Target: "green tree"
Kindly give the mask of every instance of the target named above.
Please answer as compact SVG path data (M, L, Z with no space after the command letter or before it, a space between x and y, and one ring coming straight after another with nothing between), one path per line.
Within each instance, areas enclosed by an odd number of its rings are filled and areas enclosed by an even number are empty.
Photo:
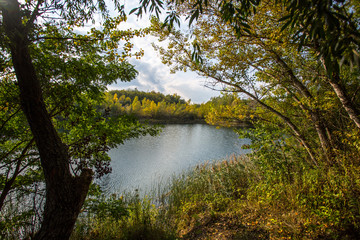
M213 98L207 103L211 106L206 115L206 122L214 125L235 126L251 126L250 121L253 120L256 114L256 109L252 108L250 100L245 100L239 99L237 95L231 94L225 94L222 96Z
M37 0L21 3L16 0L0 2L0 8L2 20L0 24L1 32L1 110L1 185L3 189L0 200L2 205L9 191L25 185L28 177L31 182L44 180L46 187L41 225L33 239L67 239L70 235L87 193L95 171L99 175L109 172L106 150L125 139L149 132L153 132L130 119L111 119L106 117L107 113L97 112L95 107L107 85L117 80L130 81L137 75L133 67L125 61L131 50L131 45L128 41L135 36L142 36L144 31L117 30L117 26L126 18L122 13L123 7L115 0L115 7L120 13L119 17L109 18L105 2L71 1L47 1ZM92 21L97 10L106 18L100 28L91 28L87 34L79 34L79 27L85 27L87 21ZM121 43L123 50L118 50ZM136 56L142 56L140 51ZM119 130L114 131L115 125Z
M327 73L323 66L322 62L318 60L316 47L310 45L298 52L299 44L293 42L291 38L291 30L283 29L278 20L287 14L278 4L264 3L257 7L257 14L247 20L250 25L247 32L240 33L235 30L229 21L223 21L221 12L214 6L209 3L208 8L204 8L202 14L192 26L192 34L191 38L201 49L200 57L203 61L201 65L193 57L190 37L178 31L163 28L154 18L153 23L154 30L161 40L167 39L170 41L168 50L160 47L156 47L165 62L172 66L173 71L190 69L205 77L213 79L215 84L224 84L223 90L236 92L247 96L255 101L257 105L267 111L260 110L257 115L271 122L277 123L283 131L297 139L299 146L305 148L313 164L318 165L318 156L324 156L330 166L334 160L334 154L333 149L342 149L342 140L335 141L336 129L341 126L334 127L334 119L341 117L336 111L339 106L335 97L336 91L329 83ZM351 89L358 89L359 83L356 77L348 77L347 82L354 87L347 90L347 92L356 94ZM178 13L187 13L192 6L183 4ZM341 73L345 75L349 71L344 67ZM344 118L344 121L351 125L348 118ZM357 98L352 102L358 102Z
M289 29L288 34L292 41L297 44L298 50L311 46L321 61L327 77L324 81L328 82L333 89L345 110L358 129L360 129L360 114L359 107L352 100L347 87L347 79L344 79L341 73L341 68L351 66L357 68L360 66L359 55L360 37L359 28L359 5L358 1L345 0L306 0L302 1L292 0L275 0L270 4L277 4L281 10L285 9L287 14L275 19L281 23L280 30ZM229 23L229 27L233 29L238 37L240 37L249 32L252 27L251 20L253 16L259 15L258 6L269 4L269 2L264 0L234 0L226 1L224 0L212 2L205 0L198 0L189 2L172 0L167 3L169 10L164 24L171 28L176 24L180 25L180 15L177 9L188 8L186 15L190 25L196 20L200 18L209 7L219 12L218 16L225 22ZM158 0L152 1L144 0L139 7L132 10L138 15L142 15L148 8L158 16L163 6L162 1ZM198 62L202 59L199 54L200 48L196 41L193 45L193 50L191 54L193 60Z

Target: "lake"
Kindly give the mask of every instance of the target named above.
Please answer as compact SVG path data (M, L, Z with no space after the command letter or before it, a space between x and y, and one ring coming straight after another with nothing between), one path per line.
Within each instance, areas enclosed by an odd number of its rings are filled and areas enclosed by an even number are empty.
M153 137L149 136L145 136L135 139L131 139L116 148L109 151L109 155L112 160L111 164L113 171L102 179L101 184L106 191L113 192L131 191L138 189L141 191L147 191L161 181L164 182L171 176L182 172L199 164L209 161L221 160L233 154L242 154L247 153L251 150L240 149L242 145L251 143L249 139L239 139L237 135L232 129L224 128L217 129L216 127L203 124L176 124L172 125L166 125L158 136Z

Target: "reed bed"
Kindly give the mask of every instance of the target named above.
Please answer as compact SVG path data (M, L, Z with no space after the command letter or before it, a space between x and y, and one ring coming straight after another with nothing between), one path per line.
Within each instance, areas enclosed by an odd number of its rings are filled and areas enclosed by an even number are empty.
M100 195L88 199L86 207L76 226L72 239L85 239L89 240L98 239L150 239L255 239L359 239L360 235L360 168L354 165L338 167L327 169L305 169L301 167L292 166L291 178L280 175L265 173L254 157L242 156L232 156L221 161L207 162L174 177L166 184L161 184L148 195L140 197L138 192L126 193L120 196L110 196L105 197Z

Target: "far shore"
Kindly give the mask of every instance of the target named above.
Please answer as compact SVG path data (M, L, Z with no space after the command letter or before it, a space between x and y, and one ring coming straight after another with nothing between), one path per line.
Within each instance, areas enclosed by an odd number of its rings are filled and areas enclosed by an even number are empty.
M210 125L204 120L206 119L182 119L176 118L160 119L146 118L142 118L138 120L142 123L155 124L160 124L164 125L169 124L206 124ZM235 128L249 128L253 127L251 123L247 122L243 121L245 122L234 122L225 124L220 122L217 124L214 125L216 126L226 127Z

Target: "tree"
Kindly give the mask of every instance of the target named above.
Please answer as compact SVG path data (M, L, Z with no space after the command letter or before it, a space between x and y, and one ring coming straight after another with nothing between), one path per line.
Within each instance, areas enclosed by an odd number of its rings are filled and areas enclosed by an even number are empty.
M225 93L223 96L217 97L212 98L208 103L210 107L206 116L206 120L209 124L225 126L229 127L234 126L251 126L250 122L255 116L256 110L252 108L251 104L251 100L240 99L236 94Z
M131 113L135 113L140 114L141 108L141 103L136 95L133 101L132 100L131 109Z
M46 201L44 206L41 227L33 239L68 239L86 196L95 171L104 173L108 172L105 155L106 149L128 138L149 132L155 133L133 121L123 120L123 127L119 126L122 132L110 130L116 121L105 118L106 114L95 111L95 100L99 100L106 85L117 80L130 81L136 76L136 72L132 66L125 61L131 50L131 45L128 41L135 36L141 36L146 32L140 31L117 30L117 26L126 18L122 12L123 8L115 0L115 7L120 13L119 17L109 18L105 2L73 1L48 1L38 0L21 3L16 0L0 2L1 18L1 67L2 71L1 86L5 90L1 96L2 102L1 123L2 137L1 142L2 166L8 169L4 178L4 188L1 195L2 202L14 183L27 169L36 170L41 167L46 187ZM80 34L80 27L85 27L86 22L92 20L98 10L106 19L99 29L93 28L86 34ZM121 43L124 47L122 52L117 52ZM16 129L18 122L21 129ZM136 56L142 56L140 51ZM4 95L7 91L11 95ZM23 131L24 135L18 132ZM118 137L114 136L115 131Z
M106 109L118 109L117 114L122 114L125 112L141 119L147 119L151 118L152 120L169 121L178 122L204 119L205 112L198 111L197 106L190 103L190 101L187 102L179 96L175 94L173 95L165 95L161 93L151 92L144 92L136 90L113 90L106 93L107 97L106 102L99 108ZM113 98L114 95L122 94L118 102L114 103ZM125 109L122 111L119 109Z
M316 54L321 60L325 71L327 75L326 81L331 85L345 110L358 129L360 129L360 112L359 108L352 100L348 92L346 80L342 78L340 68L349 66L357 68L360 68L359 53L360 40L359 25L359 4L357 1L345 0L307 0L303 1L291 0L277 0L273 3L281 5L281 9L286 10L287 14L276 19L282 23L281 30L288 29L293 30L289 34L294 42L297 42L299 50L310 45L316 49ZM239 37L250 31L251 27L249 20L258 13L257 8L262 4L268 4L268 0L233 0L227 1L223 0L212 2L205 0L201 0L191 1L189 5L185 0L179 1L172 0L168 2L168 6L169 10L164 24L171 28L176 24L180 25L180 16L178 9L185 6L188 10L186 15L190 25L204 14L204 10L211 6L220 13L220 17L224 22L228 22L231 27ZM150 0L144 0L139 7L131 10L140 16L148 8L158 16L163 6L162 0L148 1ZM199 54L200 48L195 42L193 46L192 58L198 62L202 59Z
M215 5L208 4L208 8L204 8L196 23L192 25L192 35L188 36L179 31L163 28L154 18L153 23L154 30L161 40L167 39L170 41L168 50L157 47L164 61L170 65L174 71L190 69L205 77L213 80L212 86L223 84L223 90L232 91L243 94L257 102L257 104L272 115L266 114L262 118L276 123L280 119L282 123L277 123L283 131L293 136L306 150L313 164L318 165L318 155L324 155L329 165L333 164L333 149L342 147L341 141L334 143L336 127L332 126L335 116L338 103L332 96L337 92L332 90L328 80L328 76L321 62L317 58L317 48L311 45L305 47L299 52L299 44L293 42L291 38L291 30L283 29L278 20L288 14L278 5L264 2L257 7L257 14L247 19L249 26L248 31L240 33L234 29L231 22L222 20L222 14ZM191 39L202 51L198 53L202 60L200 65L193 56ZM189 12L192 6L183 4L178 10L178 14ZM359 82L354 78L348 78L348 84L359 87ZM319 137L314 139L314 133ZM283 122L287 126L284 129ZM317 152L320 147L321 152Z

